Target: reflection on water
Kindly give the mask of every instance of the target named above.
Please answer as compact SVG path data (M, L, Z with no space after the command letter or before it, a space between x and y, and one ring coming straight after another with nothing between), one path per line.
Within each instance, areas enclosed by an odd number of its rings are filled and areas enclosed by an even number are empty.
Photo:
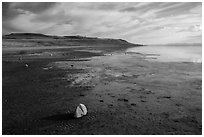
M201 63L202 61L202 45L194 44L196 45L180 45L176 44L178 45L153 45L149 46L137 47L127 49L127 52L133 52L140 53L146 58L144 59L150 60L166 62L192 62Z

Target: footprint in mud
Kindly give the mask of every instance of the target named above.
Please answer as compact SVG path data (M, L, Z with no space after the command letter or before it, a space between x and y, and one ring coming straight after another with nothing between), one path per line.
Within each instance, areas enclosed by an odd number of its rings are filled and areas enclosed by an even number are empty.
M156 98L158 99L162 99L163 98L167 99L171 99L171 96L167 96L169 95L165 96L160 96Z
M83 86L84 90L89 90L93 88L92 86L84 86L84 88Z
M102 84L107 85L109 84L105 82Z
M73 129L79 126L79 124L68 122L63 122L59 123L56 124L56 123L50 125L50 124L47 126L41 128L40 131L41 132L43 132L43 134L58 134L63 132L64 131L68 131Z
M144 98L148 98L145 96L141 96L143 95L139 96L138 98L143 99Z
M139 89L138 91L144 94L154 94L151 90L143 88Z
M80 126L78 124L72 123L63 123L59 125L58 124L57 128L63 131L64 130L70 130L74 128L75 127Z
M129 92L134 93L137 91L134 89L130 89Z
M163 112L162 114L161 112L161 117L165 118L169 118L170 114L167 112Z
M182 104L178 103L174 104L178 107L182 106Z
M101 102L105 102L103 100L99 100Z
M137 78L141 75L136 75L134 74L132 76L135 78Z
M119 98L118 101L128 102L129 100L125 98Z
M79 94L80 97L84 97L86 95L84 94Z
M115 95L111 95L112 98L115 98Z
M202 108L194 107L195 108L191 108L187 109L191 112L195 112L193 113L197 112L196 113L202 112Z
M132 106L136 106L136 104L134 103L129 104Z
M148 102L145 100L139 100L142 102Z
M87 118L85 119L89 120L93 120L97 117L95 116L97 115L91 114L85 117Z
M111 93L107 93L107 95L113 98L116 97L116 96Z
M108 104L108 107L113 107L113 104Z
M200 108L195 108L195 111L202 111L202 109Z

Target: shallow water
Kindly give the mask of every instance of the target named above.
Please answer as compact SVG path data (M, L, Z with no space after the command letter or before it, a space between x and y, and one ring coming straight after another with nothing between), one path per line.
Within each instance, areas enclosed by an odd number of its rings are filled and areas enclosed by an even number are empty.
M140 53L144 56L146 60L156 61L167 62L187 62L202 63L202 45L194 44L196 45L153 45L149 46L137 47L127 49L127 52L131 52Z

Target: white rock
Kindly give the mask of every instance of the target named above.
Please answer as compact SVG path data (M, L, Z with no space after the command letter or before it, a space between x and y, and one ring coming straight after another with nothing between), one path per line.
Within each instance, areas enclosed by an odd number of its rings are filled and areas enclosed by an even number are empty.
M78 118L79 118L87 114L87 109L85 105L83 104L79 104L76 109L75 113L75 117Z

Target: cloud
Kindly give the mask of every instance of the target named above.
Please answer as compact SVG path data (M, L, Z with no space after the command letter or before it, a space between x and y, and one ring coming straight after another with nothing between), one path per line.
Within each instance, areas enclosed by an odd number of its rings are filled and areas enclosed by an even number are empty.
M58 3L50 2L23 2L19 3L12 3L13 7L13 8L20 9L27 11L29 11L33 13L40 13L50 8L51 8L57 4Z
M19 13L14 9L11 8L11 3L3 2L2 5L2 17L3 21L16 17Z
M198 6L199 6L202 4L198 2L191 3L187 2L185 3L176 3L176 5L171 6L159 11L155 14L157 14L157 17L163 17L175 15L178 16L178 15L190 13L190 10L195 7Z
M91 2L85 3L80 2L76 3L72 2L66 3L50 3L3 3L3 33L16 32L34 32L57 35L84 35L89 36L118 38L125 39L131 42L149 44L161 43L181 42L188 41L191 36L196 40L200 41L200 37L194 37L195 36L201 35L202 13L202 4L197 2L195 3L179 3L175 2L171 3L154 3L104 3L95 3Z
M43 2L38 2L40 3L32 2L21 2L17 3L17 2L15 3L3 2L2 6L3 20L4 22L7 19L13 18L18 16L20 14L25 14L26 12L39 13L40 13L54 6L57 3Z
M141 5L140 4L138 5L127 7L123 9L119 10L122 12L137 12L142 13L155 10L157 11L161 11L162 9L166 9L173 6L180 4L178 3L173 2L169 3L155 2L153 3L145 3Z
M198 24L196 25L192 25L186 28L180 30L177 32L201 32L202 30L202 25Z

